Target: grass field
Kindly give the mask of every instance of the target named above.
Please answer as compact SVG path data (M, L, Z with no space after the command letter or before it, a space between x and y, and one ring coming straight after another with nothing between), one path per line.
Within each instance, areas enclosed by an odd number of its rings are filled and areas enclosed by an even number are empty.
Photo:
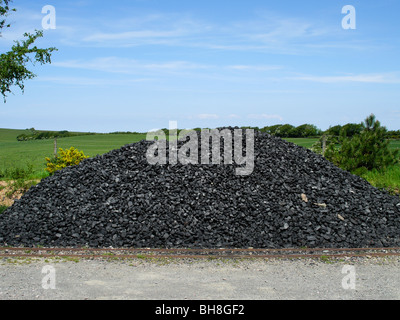
M52 157L54 150L54 139L19 142L16 138L19 134L27 132L24 130L0 129L0 174L18 168L25 169L31 167L32 171L31 178L42 178L48 175L45 170L46 164L45 157ZM146 134L97 134L93 135L86 135L57 139L57 146L64 149L74 147L91 157L108 152L128 144L140 141L146 138ZM376 187L396 190L400 190L400 165L397 165L383 172L372 171L368 173L363 177ZM306 148L310 148L317 140L316 138L287 138L286 140ZM400 148L400 141L390 141L390 148Z
M390 146L392 149L396 149L396 148L400 149L400 140L393 140L390 142Z
M286 141L291 142L306 148L309 148L319 139L315 138L285 138Z
M45 173L46 162L44 157L52 157L54 150L54 139L44 140L39 140L20 142L16 140L17 136L25 131L23 130L0 129L0 172L14 168L26 168L31 165L35 174L39 177ZM89 135L63 138L57 139L57 147L65 149L73 146L79 150L82 150L87 155L92 157L98 154L103 154L115 149L117 149L127 144L133 143L145 139L146 134L97 134L95 135Z

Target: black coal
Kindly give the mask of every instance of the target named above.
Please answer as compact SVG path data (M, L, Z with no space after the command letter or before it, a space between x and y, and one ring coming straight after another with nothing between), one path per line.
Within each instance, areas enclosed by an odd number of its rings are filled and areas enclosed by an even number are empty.
M336 167L322 157L306 149L272 136L256 132L255 143L255 166L251 175L239 176L235 174L235 165L204 165L200 164L150 165L146 158L146 152L152 142L142 141L84 161L80 165L67 168L43 180L0 216L0 241L1 245L22 246L75 247L79 246L100 247L143 247L238 248L329 247L338 248L377 247L400 246L400 199L373 187L366 181Z

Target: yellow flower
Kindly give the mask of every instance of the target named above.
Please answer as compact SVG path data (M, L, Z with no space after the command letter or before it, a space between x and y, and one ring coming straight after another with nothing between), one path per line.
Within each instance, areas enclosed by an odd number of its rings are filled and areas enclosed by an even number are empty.
M45 159L47 162L47 166L46 170L52 175L55 171L60 170L68 166L77 165L84 159L90 158L89 157L84 155L83 151L78 151L76 148L72 147L69 149L65 150L61 148L59 150L59 156L58 156L54 159L56 163L52 163L52 159L51 159L47 157Z

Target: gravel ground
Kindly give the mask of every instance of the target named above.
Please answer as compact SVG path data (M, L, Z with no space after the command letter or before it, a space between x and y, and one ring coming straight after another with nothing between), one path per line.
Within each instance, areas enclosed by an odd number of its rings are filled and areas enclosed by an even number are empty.
M310 299L323 300L362 300L366 299L387 300L398 300L400 296L400 257L389 257L387 258L358 258L335 260L327 259L321 260L317 259L221 260L169 260L165 258L150 261L146 259L125 260L51 259L0 259L0 300L7 300L131 300L290 300L297 299L306 300Z

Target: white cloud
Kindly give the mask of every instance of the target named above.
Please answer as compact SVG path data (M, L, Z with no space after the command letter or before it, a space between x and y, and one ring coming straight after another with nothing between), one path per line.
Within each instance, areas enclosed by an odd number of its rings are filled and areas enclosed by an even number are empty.
M258 13L246 20L237 20L222 23L208 19L200 19L187 12L166 13L154 12L148 12L142 15L135 13L129 7L117 18L112 15L114 11L110 12L111 16L95 15L88 17L83 17L77 14L63 15L61 21L57 25L57 30L53 32L55 41L72 46L117 48L150 45L185 47L192 47L219 50L271 52L293 55L305 52L327 50L332 46L340 45L344 48L354 45L353 41L344 42L341 34L338 38L336 29L328 28L325 23L312 20L279 14L265 13ZM17 30L29 30L38 25L43 17L39 12L25 9L17 12L15 18L19 21L14 27L23 27ZM5 38L14 40L17 35L4 33ZM81 2L73 3L67 5L79 8ZM361 43L359 47L365 47L368 43ZM23 34L18 31L18 38Z
M142 16L137 15L120 17L111 23L107 20L97 24L95 29L92 28L79 36L81 43L86 46L115 47L130 47L146 45L186 46L190 44L198 35L203 36L213 29L207 22L200 21L185 13L181 12L179 13L167 13L149 14Z
M286 18L280 19L268 19L274 27L266 28L263 30L271 30L267 32L261 32L249 35L252 39L260 41L266 43L278 43L292 39L301 39L314 37L322 35L326 33L326 30L318 28L314 25L310 24L310 22L306 22L295 19Z
M364 74L354 75L332 76L314 76L310 75L306 76L301 76L288 78L294 80L299 80L316 82L325 83L343 83L348 82L371 83L400 83L400 78L392 73L383 73L381 74Z
M281 66L267 65L231 65L226 67L228 69L240 71L265 71L278 70L283 68Z
M36 81L45 82L49 82L55 84L69 85L76 86L128 86L132 85L136 83L145 82L151 81L152 79L145 78L131 79L103 79L99 78L77 77L65 77L61 76L59 77L39 77L34 80Z
M140 38L144 38L148 39L153 38L165 38L178 37L184 34L180 31L164 31L144 30L139 31L118 32L112 33L99 33L88 36L82 39L85 41L97 41L101 42L105 41L122 40L131 40Z
M258 15L244 21L231 21L223 24L219 22L195 18L191 15L183 12L177 13L151 13L143 16L137 15L129 16L128 13L116 19L102 19L102 17L94 17L87 21L77 19L76 23L69 21L68 26L74 25L75 32L69 31L68 35L64 35L72 45L75 40L75 45L107 47L111 48L140 46L145 45L156 45L186 47L191 47L220 50L276 52L286 54L294 54L315 49L310 46L322 40L326 40L326 36L333 34L332 30L328 30L319 23L303 19L271 14Z
M208 66L199 64L192 63L185 61L176 61L153 63L143 62L131 59L116 57L104 57L102 58L98 58L86 61L72 60L61 62L54 62L52 66L77 69L86 69L107 72L116 73L133 74L147 70L148 71L178 71L209 68Z
M215 79L219 78L225 81L243 81L242 73L253 77L253 73L258 72L266 72L281 69L284 67L270 65L230 65L226 66L220 65L209 65L187 61L160 61L154 62L137 60L119 57L101 57L99 58L84 60L76 60L56 61L52 63L52 66L65 68L76 69L91 70L112 73L141 75L148 76L158 76L162 74L167 74L196 75L197 78L202 77ZM235 71L234 75L231 71Z

